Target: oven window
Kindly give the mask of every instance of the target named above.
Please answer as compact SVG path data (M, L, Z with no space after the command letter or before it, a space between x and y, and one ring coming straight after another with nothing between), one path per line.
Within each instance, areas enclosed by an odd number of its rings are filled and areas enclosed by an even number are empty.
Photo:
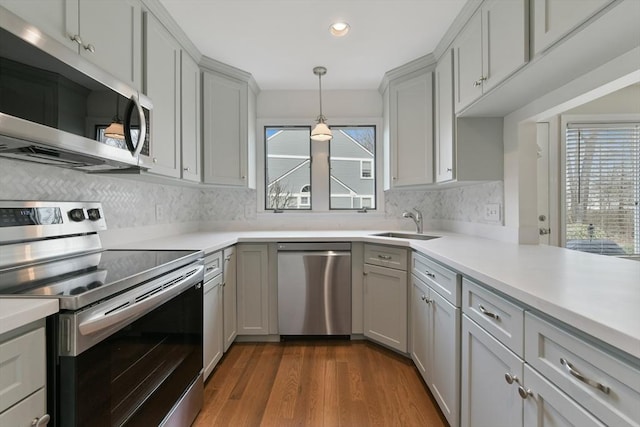
M202 284L192 287L100 343L76 357L60 357L60 421L57 425L96 426L143 426L158 425L164 418L202 370Z

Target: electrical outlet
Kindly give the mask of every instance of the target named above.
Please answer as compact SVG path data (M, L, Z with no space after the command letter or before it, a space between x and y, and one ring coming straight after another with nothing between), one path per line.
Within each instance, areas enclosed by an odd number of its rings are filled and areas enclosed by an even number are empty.
M499 222L501 218L500 211L500 204L496 203L487 203L489 204L485 204L485 212L484 216L485 220L495 222Z
M159 223L166 222L166 206L162 204L156 204L156 222Z

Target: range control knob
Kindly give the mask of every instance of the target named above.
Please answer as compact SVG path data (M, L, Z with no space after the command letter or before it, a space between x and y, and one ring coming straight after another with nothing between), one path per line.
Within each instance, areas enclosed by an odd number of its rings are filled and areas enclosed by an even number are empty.
M88 208L87 213L89 220L94 221L96 221L100 219L101 217L99 209L95 208L91 209L89 209Z
M73 209L68 212L68 215L71 220L75 222L80 222L86 219L85 213L83 209L77 208L78 209Z

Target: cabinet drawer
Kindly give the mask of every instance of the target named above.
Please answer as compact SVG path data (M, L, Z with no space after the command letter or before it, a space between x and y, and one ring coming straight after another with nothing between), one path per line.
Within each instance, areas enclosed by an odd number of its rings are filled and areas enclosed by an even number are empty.
M527 362L576 401L587 409L607 425L626 426L640 426L640 368L627 363L611 355L565 330L551 324L528 312L525 315L525 347L526 351L525 358Z
M0 344L0 413L35 391L45 386L45 333L44 328L40 328Z
M212 254L207 255L204 260L205 264L205 282L211 278L223 272L223 268L222 266L223 254L221 250Z
M364 250L364 262L370 264L407 271L407 250L403 248L366 244Z
M45 389L43 388L9 409L5 412L0 414L0 426L23 427L29 427L34 425L33 421L38 418L42 417L46 412L45 403L46 402Z
M515 353L523 357L524 310L490 291L464 278L462 282L463 293L462 300L463 312L469 317L475 321Z
M418 253L414 252L412 255L412 273L429 285L433 289L455 306L460 308L460 276L454 272L435 262Z

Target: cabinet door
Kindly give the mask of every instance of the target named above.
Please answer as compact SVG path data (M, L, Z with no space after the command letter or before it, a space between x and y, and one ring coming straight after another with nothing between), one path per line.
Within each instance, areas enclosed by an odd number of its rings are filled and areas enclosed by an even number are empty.
M433 182L433 126L432 97L433 73L426 73L405 81L391 84L390 99L391 164L392 186L397 187L401 186L429 184Z
M142 87L141 80L141 51L142 29L141 8L139 2L135 0L107 1L101 0L79 0L79 30L84 45L80 48L80 54L103 69L109 71L119 79L139 89ZM94 48L93 53L89 48L89 44ZM155 73L157 69L151 68L151 72Z
M407 277L406 272L377 266L365 265L364 272L364 336L402 352L407 352Z
M436 67L434 76L435 80L435 118L434 122L435 128L435 168L436 182L442 182L452 180L455 172L455 154L453 102L453 57L452 50L448 49L441 58Z
M180 178L180 127L179 123L180 111L180 48L177 42L155 17L145 12L145 53L146 75L145 85L146 93L153 101L154 107L151 114L152 162L151 172L173 177Z
M455 109L456 113L465 107L482 95L482 17L480 11L476 12L456 38L453 46L454 52L454 67Z
M182 178L196 182L201 182L201 156L200 103L200 71L197 64L186 52L181 51L181 129L182 135L181 139L182 163L181 167L182 171Z
M586 20L612 1L613 0L532 0L534 3L533 35L534 39L534 53L539 53L545 50L577 27Z
M526 23L528 17L524 0L490 0L484 2L482 6L483 59L482 64L482 74L484 78L482 86L483 94L495 86L527 62L528 58L528 39L526 31L528 27Z
M460 358L460 309L455 307L431 288L427 302L430 310L431 338L429 345L430 349L431 368L428 374L428 384L437 403L451 426L459 426Z
M518 382L508 384L505 380L505 373L520 379L523 377L523 361L466 316L462 316L461 392L461 415L460 426L465 427L479 426L510 427L522 426L523 420L523 401L517 392Z
M223 354L223 332L222 279L221 274L206 282L204 286L203 309L203 351L204 379L208 377Z
M428 383L428 377L432 372L429 366L430 336L431 324L429 314L429 308L426 301L429 295L429 288L412 274L411 279L412 284L411 289L410 307L411 317L410 328L411 332L410 351L411 357L426 383Z
M204 149L204 183L239 186L247 186L247 170L248 144L247 140L248 100L248 89L247 84L242 82L211 73L206 71L203 75L203 91L204 101L203 105Z
M268 248L267 244L247 245L237 245L237 319L238 335L265 335L269 333L269 290L268 281L269 277L268 260Z
M527 364L525 364L524 381L524 389L530 392L524 403L524 427L571 427L575 426L586 427L602 427L606 425L602 423L573 400L544 378Z
M237 266L237 261L235 247L224 249L224 266L223 295L224 307L223 311L224 317L224 351L226 352L235 339L237 334L237 286L236 282Z
M0 0L0 5L17 15L51 37L55 39L72 50L78 52L78 44L71 39L75 35L79 35L78 18L78 0Z

